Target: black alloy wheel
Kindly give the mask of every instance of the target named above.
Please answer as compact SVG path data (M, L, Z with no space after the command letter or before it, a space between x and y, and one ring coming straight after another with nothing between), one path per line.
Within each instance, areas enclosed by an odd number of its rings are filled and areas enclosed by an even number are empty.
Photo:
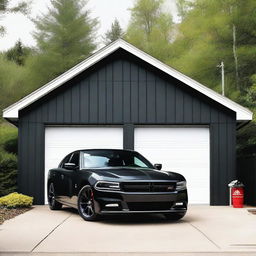
M62 204L56 201L55 196L55 192L53 183L50 183L49 187L48 188L48 200L49 206L51 210L60 210L62 208Z
M88 221L92 221L97 219L97 215L95 212L94 205L94 201L92 188L89 185L85 185L80 191L78 197L78 211L80 215L84 220Z

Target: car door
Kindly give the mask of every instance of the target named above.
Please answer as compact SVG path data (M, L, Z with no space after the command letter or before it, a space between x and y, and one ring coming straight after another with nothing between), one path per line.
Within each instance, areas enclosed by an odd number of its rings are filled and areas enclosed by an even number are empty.
M74 152L70 158L69 163L75 164L75 168L71 170L65 169L65 172L63 172L63 188L64 186L63 193L63 200L64 200L68 203L72 204L74 203L72 199L74 192L76 188L76 180L77 172L79 169L80 154L77 150L77 152Z
M62 200L63 194L65 189L63 180L65 171L64 166L64 164L69 162L70 159L72 154L69 154L63 159L58 168L56 172L55 171L54 183L55 193L56 197L60 200Z

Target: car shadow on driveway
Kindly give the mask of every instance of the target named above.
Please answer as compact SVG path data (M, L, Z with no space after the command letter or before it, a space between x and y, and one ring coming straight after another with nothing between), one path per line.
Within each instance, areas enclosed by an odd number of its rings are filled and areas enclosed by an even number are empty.
M173 223L173 224L189 222L193 220L192 219L191 216L186 216L182 219L178 221L169 220L162 214L146 214L140 213L142 214L127 214L109 215L99 216L99 219L96 221L98 222L111 225L136 225L141 224L139 225L156 224L169 224ZM77 210L73 208L65 207L63 207L62 210L68 212L72 213L76 215L79 215ZM81 217L81 221L83 222L84 221Z

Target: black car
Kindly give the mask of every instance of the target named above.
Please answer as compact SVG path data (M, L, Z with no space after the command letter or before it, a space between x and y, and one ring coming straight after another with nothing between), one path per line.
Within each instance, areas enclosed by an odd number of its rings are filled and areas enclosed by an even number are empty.
M188 201L187 196L186 180L182 175L173 172L161 171L161 164L155 164L154 166L138 152L127 150L99 149L91 150L79 150L71 153L64 158L56 169L50 169L48 176L48 200L50 209L55 210L61 209L62 205L70 206L78 209L80 216L85 220L95 220L99 215L110 214L145 213L162 213L168 218L177 220L181 218L186 214Z

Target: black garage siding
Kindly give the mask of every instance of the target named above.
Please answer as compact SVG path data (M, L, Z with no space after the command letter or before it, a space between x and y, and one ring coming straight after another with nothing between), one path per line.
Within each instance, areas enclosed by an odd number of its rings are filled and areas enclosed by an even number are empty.
M227 183L235 177L236 116L234 112L224 107L169 76L122 50L116 52L46 96L23 110L19 114L19 191L34 196L36 204L44 204L44 125L124 125L124 148L133 149L133 133L134 125L207 125L210 129L210 177L210 185L211 193L210 204L215 205L223 205L228 204L228 194Z

